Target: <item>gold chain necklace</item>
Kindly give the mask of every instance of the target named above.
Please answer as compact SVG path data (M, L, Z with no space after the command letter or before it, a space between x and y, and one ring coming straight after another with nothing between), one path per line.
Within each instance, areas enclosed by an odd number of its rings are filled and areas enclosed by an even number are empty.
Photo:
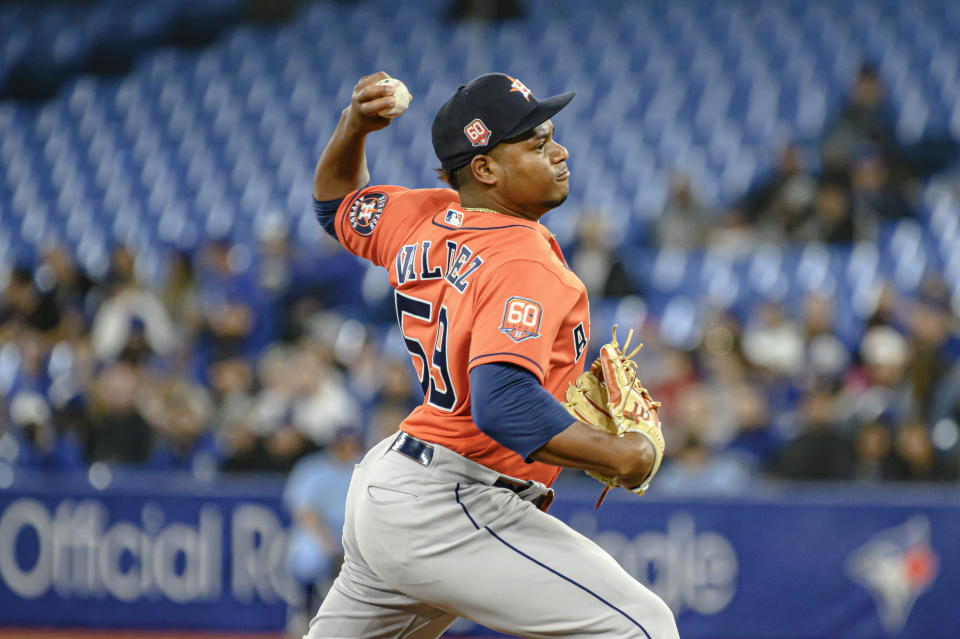
M509 215L498 211L483 207L462 207L464 211L479 212L485 212L498 214L505 215ZM549 233L551 237L555 240L557 236L553 233ZM524 220L529 221L524 218L519 218Z

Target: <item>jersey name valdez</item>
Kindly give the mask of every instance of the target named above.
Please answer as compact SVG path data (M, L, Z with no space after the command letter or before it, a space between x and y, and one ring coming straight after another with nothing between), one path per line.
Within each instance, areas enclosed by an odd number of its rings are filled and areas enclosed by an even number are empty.
M477 365L498 362L514 364L531 372L555 398L561 399L568 385L582 372L589 333L589 311L586 291L581 281L568 269L553 236L539 223L494 213L463 210L456 192L446 189L406 189L394 186L373 186L346 197L338 210L336 228L339 240L351 252L389 270L398 322L425 399L401 424L402 430L422 439L440 444L501 473L551 484L561 469L537 462L529 463L479 430L471 418L469 370Z

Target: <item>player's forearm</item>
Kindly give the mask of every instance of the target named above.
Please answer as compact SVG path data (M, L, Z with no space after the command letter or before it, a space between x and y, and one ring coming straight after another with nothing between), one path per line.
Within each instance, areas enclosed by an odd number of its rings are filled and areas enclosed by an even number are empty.
M365 142L368 132L358 127L350 115L349 109L345 109L335 130L320 157L316 166L313 184L313 196L315 200L322 201L339 199L369 183L369 172L367 166L365 152Z
M646 439L636 433L629 433L619 438L576 421L567 429L554 437L530 456L534 460L555 465L619 477L623 485L630 487L641 484L652 468L654 460L652 447Z

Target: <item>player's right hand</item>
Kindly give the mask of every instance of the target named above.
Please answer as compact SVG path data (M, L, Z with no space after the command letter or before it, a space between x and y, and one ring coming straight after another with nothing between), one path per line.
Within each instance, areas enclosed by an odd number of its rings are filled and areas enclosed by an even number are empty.
M394 87L385 85L377 85L376 83L391 76L382 71L361 78L355 87L352 96L351 104L346 111L351 124L360 131L365 133L382 129L390 124L392 118L386 118L376 114L394 106Z

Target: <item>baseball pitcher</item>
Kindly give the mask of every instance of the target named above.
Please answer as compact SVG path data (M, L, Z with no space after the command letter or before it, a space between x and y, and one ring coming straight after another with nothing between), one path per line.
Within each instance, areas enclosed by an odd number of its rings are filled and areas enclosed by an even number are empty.
M631 577L601 548L546 512L554 495L550 487L563 467L585 470L609 488L621 487L642 495L659 467L664 449L656 403L640 385L632 359L615 339L603 347L597 362L585 363L590 330L588 300L584 285L569 268L555 239L538 220L568 195L568 152L556 139L552 118L574 97L571 92L539 101L520 80L501 74L486 74L459 88L436 113L431 136L447 188L415 189L370 184L364 150L366 135L384 127L403 112L408 95L402 84L379 72L361 79L318 163L312 190L319 223L348 251L388 270L399 328L424 394L423 402L399 426L399 432L373 447L355 470L348 497L343 538L345 564L306 634L308 639L436 638L458 615L512 636L529 637L674 639L679 636L672 613L662 600Z

